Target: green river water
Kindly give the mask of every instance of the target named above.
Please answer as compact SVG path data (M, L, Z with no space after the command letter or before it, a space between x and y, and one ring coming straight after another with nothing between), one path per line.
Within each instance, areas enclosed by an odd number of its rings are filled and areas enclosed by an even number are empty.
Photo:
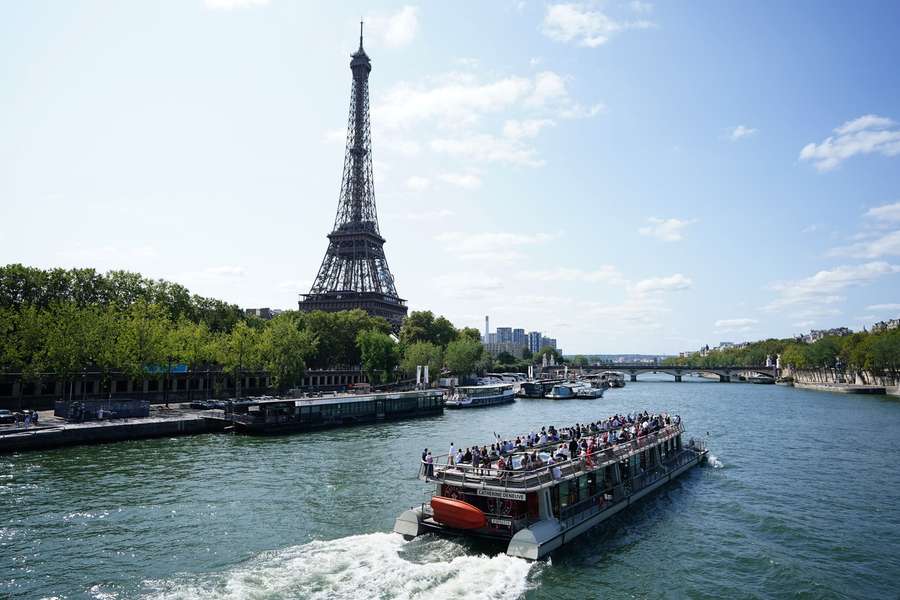
M226 598L230 599L345 598L899 598L900 587L900 400L889 397L848 396L761 385L725 384L693 379L684 382L644 381L609 391L602 400L520 400L511 405L446 413L441 417L272 438L211 435L142 441L0 456L0 598ZM407 543L390 531L401 510L425 500L429 487L415 478L421 449L490 442L494 431L511 436L550 424L563 425L644 409L681 414L689 433L706 439L712 455L708 466L697 468L542 562L531 563L460 542L426 536Z

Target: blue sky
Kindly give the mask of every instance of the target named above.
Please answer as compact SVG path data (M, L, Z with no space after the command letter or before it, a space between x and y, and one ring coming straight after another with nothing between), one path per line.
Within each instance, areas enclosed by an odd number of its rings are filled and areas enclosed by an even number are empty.
M414 309L431 309L462 325L522 326L556 336L566 352L669 352L840 325L858 328L900 313L900 39L900 6L890 2L807 2L363 3L298 3L281 0L184 0L167 2L5 2L0 12L0 261L43 266L122 268L181 282L196 291L248 306L294 307L298 293L307 291L325 251L339 191L350 86L349 55L356 47L360 15L367 21L377 203L388 259L400 293Z

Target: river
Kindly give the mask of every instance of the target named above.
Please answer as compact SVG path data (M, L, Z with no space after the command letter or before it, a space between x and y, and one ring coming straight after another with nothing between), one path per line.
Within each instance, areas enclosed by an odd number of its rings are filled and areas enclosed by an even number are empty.
M442 417L273 438L208 435L72 448L0 457L0 597L23 598L171 599L394 598L897 598L900 569L900 400L889 397L848 396L762 385L722 384L691 378L680 384L647 380L609 391L602 400L519 400L515 404L471 411L447 411ZM514 435L548 424L586 422L617 412L644 410L680 413L689 432L707 439L711 464L692 471L544 561L532 563L461 543L427 536L407 543L390 531L396 515L424 499L428 486L414 478L420 453L427 446L442 454L448 446L490 442L494 432Z

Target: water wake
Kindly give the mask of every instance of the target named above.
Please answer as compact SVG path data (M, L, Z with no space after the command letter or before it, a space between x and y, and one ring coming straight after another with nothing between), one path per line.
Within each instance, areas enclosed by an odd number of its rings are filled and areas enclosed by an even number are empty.
M351 598L428 599L469 598L511 599L521 597L529 585L529 575L534 563L501 554L496 556L466 555L462 546L453 542L426 536L407 543L396 533L373 533L305 544L263 554L225 572L170 580L145 582L147 597L156 600L176 600L202 598L223 599L347 599Z
M725 466L724 463L719 460L719 458L712 454L708 454L707 461L710 466L717 469L723 468Z

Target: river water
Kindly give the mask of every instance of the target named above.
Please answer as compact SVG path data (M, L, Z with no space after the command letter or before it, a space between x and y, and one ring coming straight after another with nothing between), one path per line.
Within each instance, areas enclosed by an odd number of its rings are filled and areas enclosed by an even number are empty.
M607 393L603 400L521 400L512 405L469 411L447 411L442 417L274 438L211 435L120 443L0 457L0 598L190 599L375 598L897 598L900 569L900 400L883 397L848 396L761 385L723 384L694 379L680 383L644 380ZM707 438L712 459L542 562L531 563L464 543L426 536L407 543L390 531L396 515L425 498L428 486L414 478L420 453L426 446L443 454L448 446L490 442L494 433L517 434L548 424L587 422L616 412L665 410L682 415L689 433Z

